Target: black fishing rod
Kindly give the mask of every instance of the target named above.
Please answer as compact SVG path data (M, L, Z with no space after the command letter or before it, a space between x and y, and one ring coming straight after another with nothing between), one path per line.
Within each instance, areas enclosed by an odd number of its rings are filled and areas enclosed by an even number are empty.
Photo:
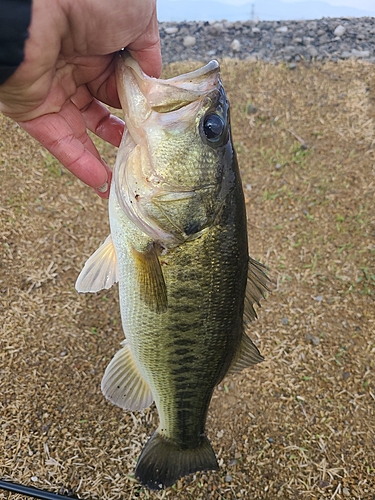
M16 483L10 481L0 480L0 489L16 493L35 498L42 500L68 500L66 499L75 500L80 500L76 497L75 497L53 493L45 490L34 487L26 486Z

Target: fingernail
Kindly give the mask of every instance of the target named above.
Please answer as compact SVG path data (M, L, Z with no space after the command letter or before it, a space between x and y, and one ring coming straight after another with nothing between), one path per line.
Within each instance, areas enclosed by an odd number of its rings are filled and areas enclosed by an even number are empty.
M105 193L108 189L108 182L106 181L103 185L95 189L101 193Z

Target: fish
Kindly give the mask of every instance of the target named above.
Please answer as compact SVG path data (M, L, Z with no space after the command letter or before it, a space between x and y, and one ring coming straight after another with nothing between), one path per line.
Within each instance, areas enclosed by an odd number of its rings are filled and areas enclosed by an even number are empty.
M157 79L146 75L128 52L122 51L116 57L117 86L126 125L114 167L109 199L110 235L87 261L76 282L78 292L85 293L108 289L118 281L122 325L126 338L105 371L101 385L104 396L112 403L126 410L142 410L155 402L159 417L159 426L144 447L137 462L134 476L151 491L170 487L180 478L199 471L218 470L217 458L206 433L205 424L213 391L226 375L256 364L264 359L245 331L247 322L256 318L255 307L270 289L266 268L249 256L246 211L242 184L231 132L229 103L221 79L219 63L214 60L194 71L167 79Z

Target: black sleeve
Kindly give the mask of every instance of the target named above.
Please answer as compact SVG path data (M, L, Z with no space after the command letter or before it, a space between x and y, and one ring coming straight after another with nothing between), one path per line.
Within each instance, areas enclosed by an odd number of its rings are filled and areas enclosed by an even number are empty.
M14 72L23 60L24 56L24 48L25 42L28 36L28 29L31 19L31 6L32 0L0 0L0 84L4 83Z

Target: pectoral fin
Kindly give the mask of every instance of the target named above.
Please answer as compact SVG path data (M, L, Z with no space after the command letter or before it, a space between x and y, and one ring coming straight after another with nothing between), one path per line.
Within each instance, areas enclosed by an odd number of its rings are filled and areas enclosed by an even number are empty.
M168 303L166 286L157 251L155 244L151 244L148 249L142 252L132 249L133 255L135 259L137 270L137 281L139 285L141 297L151 310L159 313L166 312Z
M247 335L243 333L240 346L234 361L227 374L233 374L241 372L245 368L252 366L264 360L258 349Z
M86 262L83 269L79 275L75 285L76 290L81 293L92 292L97 292L103 289L109 289L112 285L118 281L118 270L116 254L111 235L109 235L105 241Z
M245 302L245 310L244 314L246 319L251 321L257 318L256 312L253 306L255 303L260 307L260 300L265 297L265 293L271 289L272 283L265 273L266 267L249 256L247 284Z
M122 350L118 351L108 366L102 379L101 388L104 395L110 402L124 409L133 410L140 410L149 406L153 401L153 396L148 385L143 378L135 364L127 341L125 339Z

